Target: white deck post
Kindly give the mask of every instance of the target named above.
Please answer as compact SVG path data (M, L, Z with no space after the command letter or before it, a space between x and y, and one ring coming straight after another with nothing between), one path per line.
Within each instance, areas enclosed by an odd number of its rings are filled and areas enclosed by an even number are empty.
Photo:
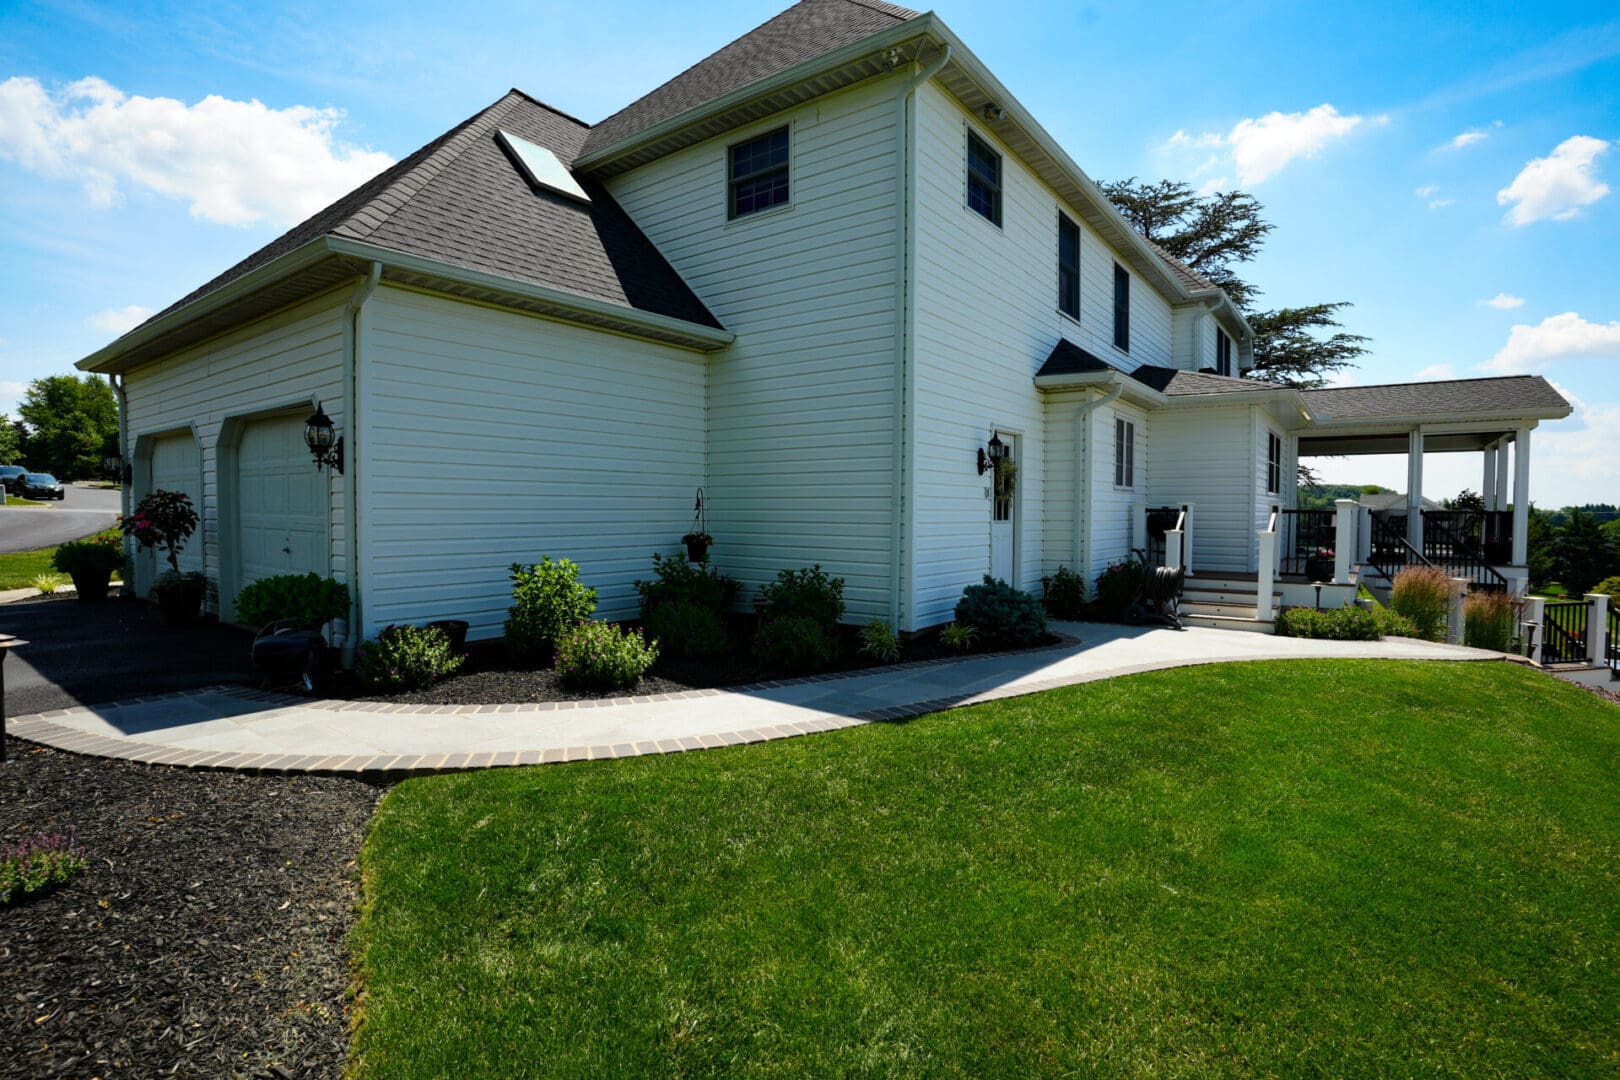
M1258 532L1259 546L1259 557L1257 569L1256 619L1262 622L1272 621L1272 604L1275 586L1278 550L1278 538L1275 530L1263 529Z
M1448 641L1453 644L1462 644L1465 636L1465 618L1464 607L1471 583L1468 578L1450 578L1453 590L1448 619Z
M1499 511L1508 509L1508 479L1510 468L1510 441L1505 438L1499 439L1496 447L1495 486L1492 494L1493 502L1490 508Z
M1483 476L1481 494L1486 510L1491 511L1497 509L1496 500L1496 463L1497 455L1494 447L1487 447L1483 453Z
M1193 576L1193 532L1194 508L1192 503L1183 503L1182 508L1186 517L1183 523L1183 564L1186 568L1187 576Z
M1165 535L1165 566L1171 568L1178 568L1184 564L1183 555L1183 545L1184 535L1181 530L1169 529Z
M1409 435L1407 496L1407 541L1414 549L1421 552L1423 548L1422 498L1424 441L1422 427L1418 426L1412 429Z
M1350 578L1352 559L1358 544L1356 530L1359 504L1356 500L1340 499L1335 501L1335 559L1334 582L1347 583Z
M1356 550L1358 564L1364 565L1370 560L1372 531L1372 512L1370 507L1359 505Z
M1513 511L1512 564L1518 566L1527 566L1527 539L1529 502L1530 428L1520 427L1514 437L1514 476Z
M1607 636L1609 595L1601 593L1592 593L1585 596L1589 604L1587 615L1587 639L1588 661L1593 667L1604 666L1606 662L1605 646Z
M1524 601L1523 616L1521 622L1521 632L1527 657L1536 661L1543 635L1545 599L1540 597L1526 597Z

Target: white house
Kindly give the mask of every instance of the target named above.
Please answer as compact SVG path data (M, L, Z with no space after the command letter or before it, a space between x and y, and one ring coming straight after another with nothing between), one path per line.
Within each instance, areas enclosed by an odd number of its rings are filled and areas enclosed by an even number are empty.
M1342 509L1330 523L1292 512L1299 455L1410 450L1416 500L1425 451L1481 450L1496 558L1487 574L1522 578L1530 431L1570 407L1543 379L1527 377L1301 392L1249 379L1253 332L1224 293L1141 238L1056 142L938 17L868 0L804 0L604 121L591 126L514 91L79 364L112 377L123 399L135 496L157 486L192 493L203 521L184 558L217 580L219 615L229 620L241 585L269 574L312 569L350 582L362 636L391 622L468 618L474 637L498 635L508 602L507 566L548 554L579 560L608 617L630 617L652 552L677 550L701 486L718 566L754 586L785 568L818 563L846 579L850 619L884 616L908 631L947 622L963 588L989 572L1032 590L1063 564L1093 576L1137 546L1190 566L1208 616L1267 625L1274 578L1295 576L1301 551L1329 536L1340 580L1428 557L1459 565L1479 525ZM343 436L342 470L314 468L301 430L318 402ZM979 464L986 448L1014 463L1015 480L1001 491ZM1508 445L1517 446L1514 492L1507 492Z

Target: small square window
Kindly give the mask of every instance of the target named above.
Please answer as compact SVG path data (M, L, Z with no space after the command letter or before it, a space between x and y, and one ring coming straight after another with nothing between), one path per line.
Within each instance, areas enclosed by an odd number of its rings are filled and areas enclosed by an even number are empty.
M1001 156L975 134L969 132L967 136L967 206L998 226L1002 223L1002 199Z
M729 150L729 218L735 218L788 203L790 197L789 174L789 131L785 127L756 138L733 146Z
M1116 263L1114 267L1114 326L1113 341L1116 348L1123 352L1129 352L1130 344L1130 276L1127 270Z
M1115 487L1134 488L1134 422L1129 421L1116 417L1115 442Z
M1076 319L1080 318L1080 246L1081 236L1079 226L1060 212L1058 218L1058 306L1060 311Z

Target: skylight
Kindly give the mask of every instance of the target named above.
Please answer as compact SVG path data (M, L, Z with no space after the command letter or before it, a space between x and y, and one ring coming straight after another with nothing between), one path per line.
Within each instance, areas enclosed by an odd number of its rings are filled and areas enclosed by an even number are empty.
M592 201L552 151L501 129L498 133L499 140L513 155L527 179L539 188L588 204Z

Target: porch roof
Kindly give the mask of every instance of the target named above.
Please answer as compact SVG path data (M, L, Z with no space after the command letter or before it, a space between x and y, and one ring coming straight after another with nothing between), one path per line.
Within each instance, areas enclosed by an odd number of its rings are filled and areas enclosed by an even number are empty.
M1482 450L1512 436L1520 428L1569 416L1573 406L1541 376L1522 375L1471 379L1343 387L1304 391L1300 395L1313 420L1300 434L1299 452L1302 456L1325 455L1349 456L1408 452L1411 432L1422 427L1424 448L1432 452Z

